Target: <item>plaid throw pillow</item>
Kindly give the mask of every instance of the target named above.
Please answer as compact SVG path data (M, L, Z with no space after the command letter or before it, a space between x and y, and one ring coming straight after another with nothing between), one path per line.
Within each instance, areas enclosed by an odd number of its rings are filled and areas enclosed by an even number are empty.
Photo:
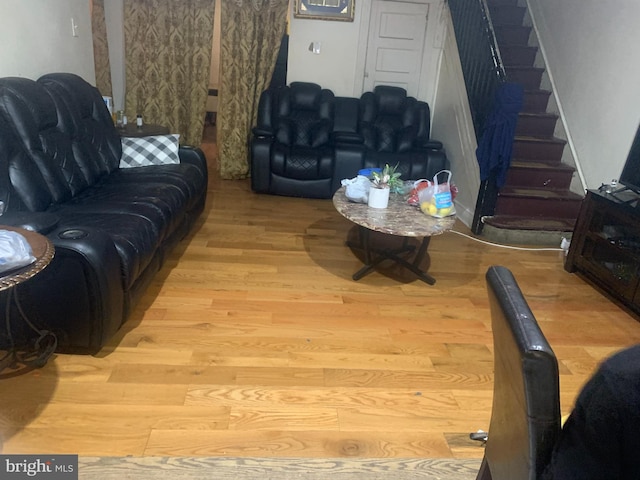
M179 140L179 134L171 134L169 135L162 135L142 137L122 137L122 157L120 161L120 168L167 164L175 164L180 163L178 154Z

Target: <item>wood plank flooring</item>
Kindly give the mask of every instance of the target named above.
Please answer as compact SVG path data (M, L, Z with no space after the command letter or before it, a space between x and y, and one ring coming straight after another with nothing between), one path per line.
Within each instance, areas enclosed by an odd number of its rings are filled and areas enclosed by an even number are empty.
M357 255L344 244L355 228L335 211L330 200L311 200L252 194L248 181L220 181L215 172L215 147L206 145L212 176L206 210L197 229L172 254L121 332L96 356L57 355L43 369L0 382L0 431L3 453L75 453L85 456L198 456L279 457L481 458L482 447L468 438L469 432L488 428L492 396L492 339L484 274L490 265L503 264L512 270L560 361L562 409L567 414L581 385L604 357L627 345L640 342L640 323L578 276L564 272L562 252L503 249L451 233L432 238L428 269L438 282L431 287L392 267L353 282L350 275L362 265ZM455 230L470 233L461 223Z

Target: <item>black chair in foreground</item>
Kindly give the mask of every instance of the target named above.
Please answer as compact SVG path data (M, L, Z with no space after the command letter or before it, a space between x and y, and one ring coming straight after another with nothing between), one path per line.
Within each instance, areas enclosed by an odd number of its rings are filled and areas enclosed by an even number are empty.
M550 460L553 448L559 436L561 424L558 365L555 355L539 327L512 273L505 267L493 266L488 269L486 276L490 304L494 345L494 388L492 412L484 457L476 480L533 480L539 478Z

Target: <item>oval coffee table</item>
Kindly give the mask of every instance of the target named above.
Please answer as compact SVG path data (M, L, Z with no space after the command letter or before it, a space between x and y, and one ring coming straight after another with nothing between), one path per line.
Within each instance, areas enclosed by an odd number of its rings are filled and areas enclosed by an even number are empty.
M351 247L360 248L364 251L365 265L352 276L353 280L357 281L370 272L383 261L389 259L414 273L419 279L430 285L435 284L435 279L420 267L428 248L432 236L444 233L452 229L455 223L455 216L451 216L440 219L427 216L417 207L409 205L401 195L391 193L389 200L389 206L385 209L370 208L367 204L352 202L345 195L345 187L340 187L333 196L333 205L339 213L359 227L360 244L356 245L346 242ZM371 245L370 236L370 231L374 231L404 238L402 247L395 249L377 249ZM423 238L413 260L409 261L399 255L416 250L415 246L409 244L409 238Z

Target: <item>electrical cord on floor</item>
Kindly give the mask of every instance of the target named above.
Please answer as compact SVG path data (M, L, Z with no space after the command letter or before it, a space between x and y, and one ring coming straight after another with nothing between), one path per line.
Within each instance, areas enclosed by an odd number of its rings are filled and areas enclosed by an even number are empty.
M503 245L482 240L467 234L454 230L448 231L459 235L484 244L497 247L517 250L534 251L556 251L565 252L565 249L561 248L540 248L520 247L507 245Z

